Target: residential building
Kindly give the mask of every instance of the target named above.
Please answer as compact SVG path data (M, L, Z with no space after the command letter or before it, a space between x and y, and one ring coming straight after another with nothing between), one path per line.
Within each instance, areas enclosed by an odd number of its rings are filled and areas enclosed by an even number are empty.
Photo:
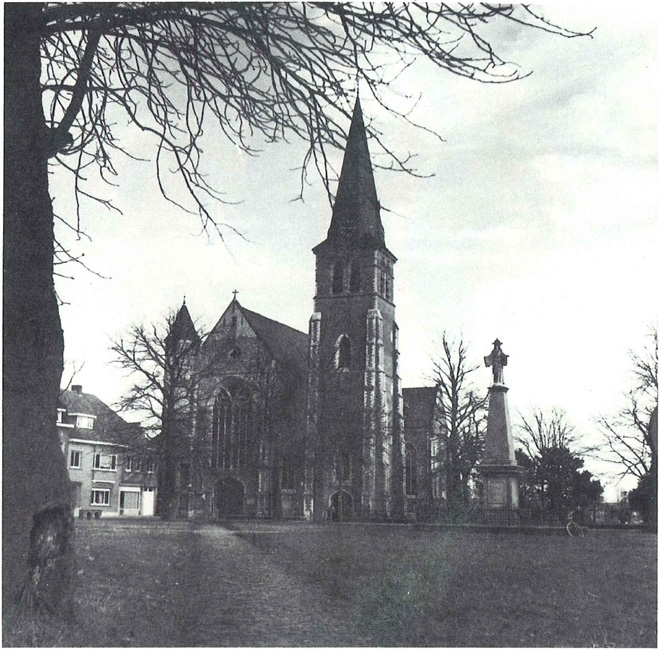
M96 396L82 391L82 386L77 384L61 393L58 407L57 426L64 455L66 459L71 485L74 516L154 516L157 488L157 477L155 460L145 447L144 440L139 426L127 422Z

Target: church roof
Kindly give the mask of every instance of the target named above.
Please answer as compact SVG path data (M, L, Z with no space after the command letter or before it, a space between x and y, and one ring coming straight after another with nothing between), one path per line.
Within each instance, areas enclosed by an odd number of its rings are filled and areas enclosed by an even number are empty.
M66 416L81 415L94 416L93 428L89 429L75 426L69 430L69 437L94 442L100 442L120 444L135 442L141 433L139 425L127 422L112 409L96 396L88 393L83 393L81 387L74 387L78 390L65 390L60 393L58 407L66 410Z
M380 217L380 204L378 200L362 111L359 99L357 99L348 136L338 188L331 222L326 240L321 245L347 244L362 247L385 247L384 229Z
M240 305L243 314L255 333L268 350L274 359L285 363L289 363L302 372L306 372L309 341L307 334L257 313L247 309Z
M435 409L437 394L437 386L423 387L402 388L403 397L405 424L406 428L413 429L427 429L432 425L435 414Z
M199 339L199 338L194 325L185 301L179 310L167 338L180 341L194 341Z

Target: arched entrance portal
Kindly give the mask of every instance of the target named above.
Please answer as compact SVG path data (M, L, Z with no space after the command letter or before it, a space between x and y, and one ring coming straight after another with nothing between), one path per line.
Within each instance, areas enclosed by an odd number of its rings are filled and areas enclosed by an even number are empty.
M244 497L245 489L242 483L236 479L229 477L218 481L215 486L214 494L215 512L216 517L220 518L228 516L240 515L244 514Z
M350 521L353 517L353 500L351 495L345 491L333 493L330 498L330 502L329 517L330 521Z

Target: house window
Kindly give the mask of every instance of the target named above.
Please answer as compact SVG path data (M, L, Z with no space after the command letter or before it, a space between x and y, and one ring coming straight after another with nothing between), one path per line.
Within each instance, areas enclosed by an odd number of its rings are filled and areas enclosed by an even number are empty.
M332 293L338 294L343 292L344 272L344 268L342 260L337 260L334 265L332 281Z
M93 465L94 469L98 469L111 471L115 471L117 462L117 456L115 455L96 453L94 456L94 460Z
M141 472L142 470L142 463L141 459L132 459L131 463L132 467L132 471L137 472Z
M358 261L354 260L351 264L350 271L350 292L355 293L359 292L361 283L360 276L360 269Z
M406 493L409 497L417 494L417 479L416 456L416 450L413 446L409 444L405 446L405 483Z
M123 513L128 510L138 511L140 507L140 494L138 491L126 490L122 490L120 493L120 511Z
M150 460L148 461L147 462L147 473L154 473L155 469L155 465L154 461Z
M233 391L223 389L216 400L213 411L213 425L211 466L226 469L241 469L245 467L247 456L247 439L251 424L252 410L251 395L247 389L238 385Z
M91 505L101 505L110 506L110 489L92 489L91 494Z
M58 409L57 412L57 423L63 423L64 421L64 413L65 411L61 409Z
M348 369L351 364L351 346L350 339L345 335L341 335L338 341L335 358L335 367L338 369Z
M70 451L70 462L69 467L74 468L81 468L81 451Z
M84 415L78 415L76 419L76 427L80 428L89 429L93 429L94 419L93 417Z
M124 468L125 472L132 472L132 468L133 464L132 462L132 458L128 457L126 457L124 463Z

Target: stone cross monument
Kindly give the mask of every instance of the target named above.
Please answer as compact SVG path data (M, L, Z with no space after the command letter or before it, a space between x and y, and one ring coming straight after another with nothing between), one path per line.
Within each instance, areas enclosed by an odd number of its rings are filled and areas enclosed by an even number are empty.
M493 342L494 350L484 359L486 367L491 367L493 372L493 383L489 390L489 408L485 441L484 458L478 469L483 480L485 508L519 509L519 496L518 475L523 469L516 464L510 420L507 402L508 387L504 385L503 369L507 364L508 355L504 354L501 348L502 343L497 339Z

